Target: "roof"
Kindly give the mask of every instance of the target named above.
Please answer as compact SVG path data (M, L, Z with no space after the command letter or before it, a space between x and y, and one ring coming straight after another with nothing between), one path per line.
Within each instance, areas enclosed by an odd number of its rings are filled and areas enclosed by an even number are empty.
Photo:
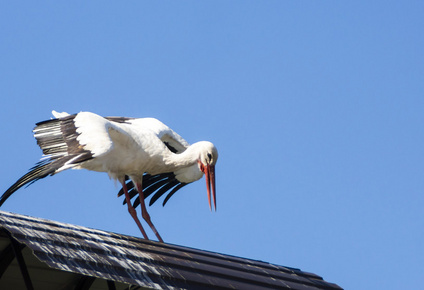
M335 284L324 281L320 276L297 269L254 260L164 243L53 221L0 211L0 289L129 289L129 284L134 287L130 289L312 289L342 289Z

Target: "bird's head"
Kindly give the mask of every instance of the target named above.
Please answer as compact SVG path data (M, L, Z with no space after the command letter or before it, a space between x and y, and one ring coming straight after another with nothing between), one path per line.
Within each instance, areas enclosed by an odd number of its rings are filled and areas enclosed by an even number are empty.
M215 211L216 209L216 202L215 179L215 165L217 161L218 157L218 152L215 146L211 142L203 141L198 145L201 145L201 150L199 150L200 154L199 153L198 163L199 169L205 174L207 189L208 199L210 208L212 211L211 202L211 187L212 189L212 195Z

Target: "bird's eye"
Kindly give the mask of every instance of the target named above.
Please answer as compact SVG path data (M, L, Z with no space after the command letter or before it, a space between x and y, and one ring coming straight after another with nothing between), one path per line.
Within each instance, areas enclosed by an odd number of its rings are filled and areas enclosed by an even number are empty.
M208 160L211 161L212 159L212 155L209 153L207 153Z

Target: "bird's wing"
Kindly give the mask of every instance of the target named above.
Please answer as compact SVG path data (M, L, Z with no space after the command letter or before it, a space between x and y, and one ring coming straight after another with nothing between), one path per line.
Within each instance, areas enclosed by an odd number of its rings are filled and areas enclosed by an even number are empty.
M76 130L78 144L75 144L91 152L94 158L99 157L111 151L117 143L124 144L129 144L134 143L133 137L123 127L108 119L92 113L86 112L81 112L76 115L74 119L74 125Z
M34 129L34 136L44 155L44 163L62 160L66 162L58 162L52 173L56 173L69 168L73 168L83 162L95 158L99 157L109 152L116 144L120 143L131 144L133 140L131 135L118 125L94 113L84 112L72 115L65 113L61 113L53 112L57 119L49 120L37 123Z
M169 192L163 202L163 206L166 204L170 197L172 197L174 193L189 183L182 182L177 179L174 173L170 172L171 173L165 173L154 175L144 174L142 183L144 196L145 199L153 194L152 198L150 200L149 204L150 206L162 196L169 191ZM129 194L131 199L138 195L138 192L132 181L128 179L126 184L127 188ZM133 207L136 208L140 203L139 198L134 199ZM118 197L124 194L123 189L121 189L118 194ZM126 203L126 199L124 199L123 204L124 206Z
M152 130L165 145L173 152L178 154L186 150L190 145L189 143L178 134L167 126L158 120L153 118L144 118L142 119L138 119L133 121L133 123L140 122L140 126L149 126L150 130Z
M74 168L83 162L91 159L100 157L108 153L118 144L125 144L127 147L135 143L131 135L118 125L98 115L88 112L81 112L77 114L71 115L64 113L55 113L54 116L59 116L59 118L38 123L34 131L34 135L48 162L55 160L69 159L60 167L55 169L54 173L70 168Z
M109 150L112 145L109 141L103 148L97 148L95 143L91 140L95 137L89 134L96 135L97 142L101 142L107 139L105 135L100 132L95 132L94 127L100 124L95 120L102 117L89 113L82 113L75 115L70 115L66 113L58 113L54 111L53 115L58 118L37 123L33 131L38 145L42 149L44 157L26 174L19 179L4 193L0 199L0 205L17 190L23 186L30 184L49 175L53 175L68 168L74 168L83 162L93 159L97 155ZM95 122L92 125L91 121ZM82 142L79 138L82 137Z
M139 118L117 117L106 117L106 119L114 122L130 124L136 128L138 128L141 130L149 130L154 134L174 153L178 154L186 150L190 145L187 141L182 138L182 137L160 121L154 118Z

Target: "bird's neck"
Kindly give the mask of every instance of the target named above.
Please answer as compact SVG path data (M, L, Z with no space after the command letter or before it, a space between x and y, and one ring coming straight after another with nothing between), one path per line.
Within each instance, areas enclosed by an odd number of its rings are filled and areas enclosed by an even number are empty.
M201 142L197 142L188 147L185 151L179 154L171 153L166 157L165 163L169 166L173 167L176 169L191 166L197 163L200 157Z

